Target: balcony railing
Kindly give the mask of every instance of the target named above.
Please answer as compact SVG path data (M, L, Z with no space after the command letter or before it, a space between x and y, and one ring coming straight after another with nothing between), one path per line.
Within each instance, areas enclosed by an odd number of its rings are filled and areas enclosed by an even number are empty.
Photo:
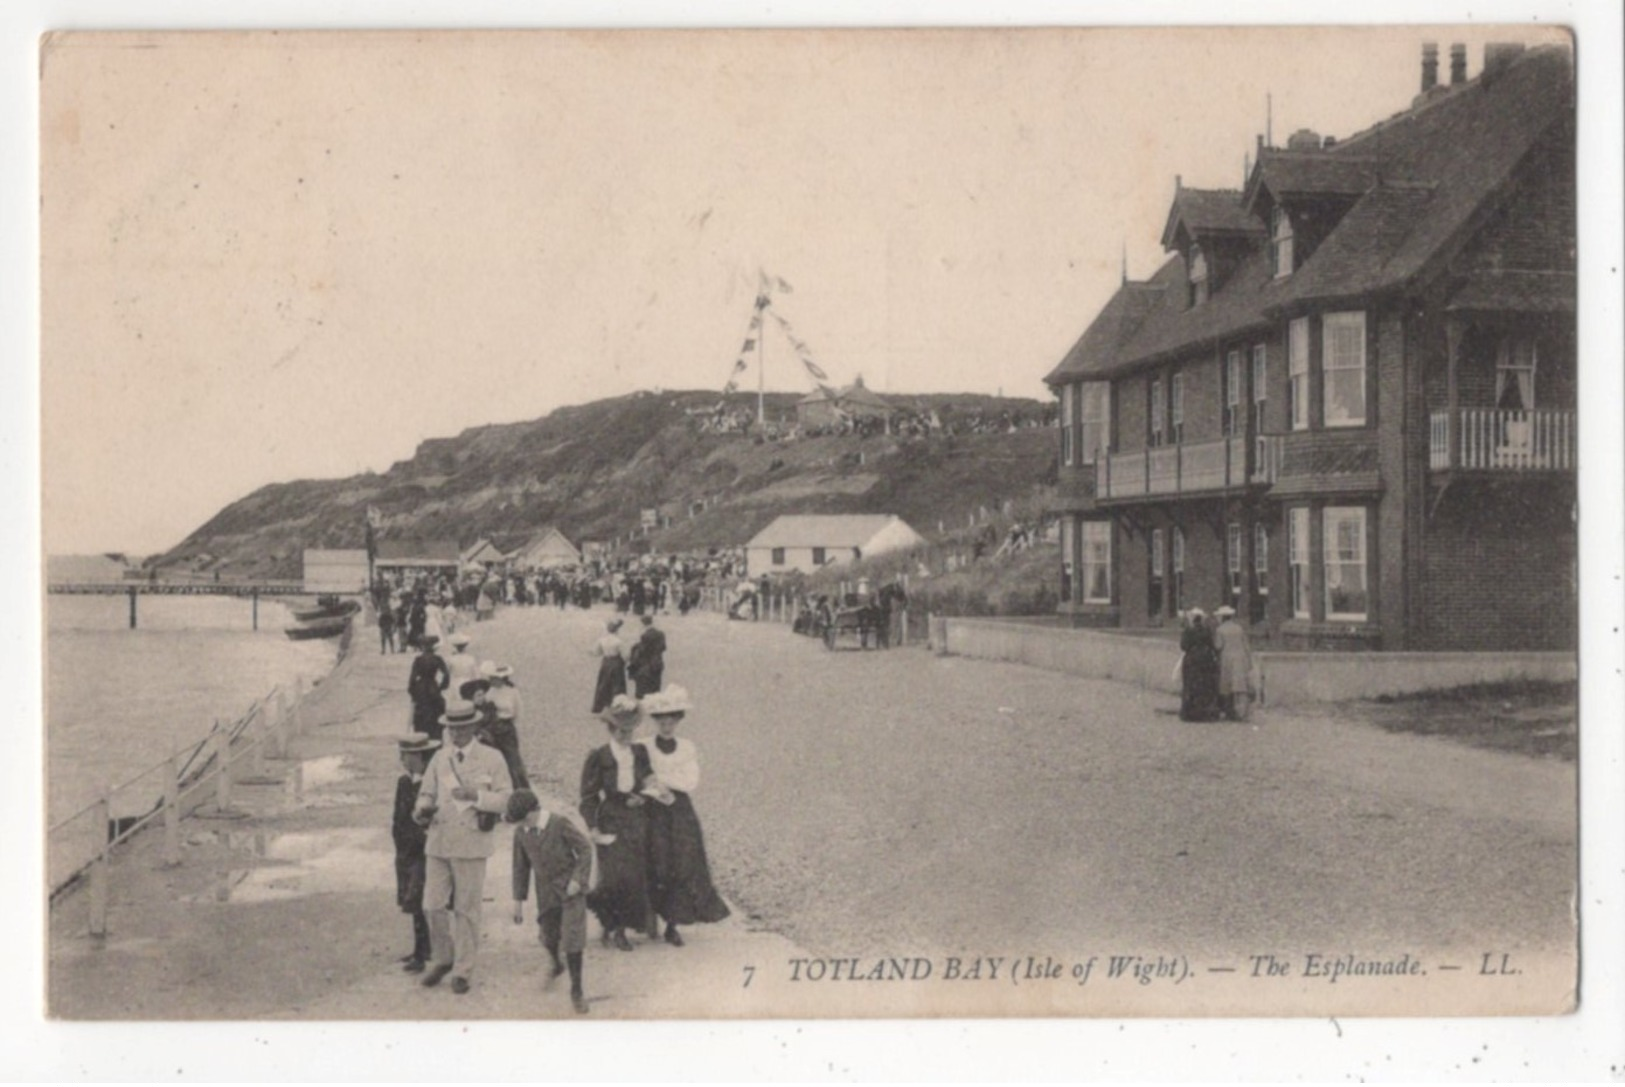
M1483 470L1534 471L1566 471L1575 468L1575 433L1573 412L1546 410L1522 411L1464 408L1455 411L1460 442L1452 464L1452 417L1449 411L1433 412L1430 417L1430 467L1436 470L1453 468Z
M1126 498L1165 494L1180 494L1219 490L1247 483L1246 438L1237 437L1207 442L1173 445L1138 452L1101 456L1096 465L1096 499Z
M1250 481L1255 484L1273 485L1279 477L1282 463L1284 446L1282 434L1262 434L1255 437L1255 458Z

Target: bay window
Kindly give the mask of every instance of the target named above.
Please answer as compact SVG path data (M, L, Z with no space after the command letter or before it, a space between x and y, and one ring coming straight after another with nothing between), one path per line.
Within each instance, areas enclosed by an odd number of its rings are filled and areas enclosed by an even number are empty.
M1327 427L1362 426L1366 421L1366 332L1364 312L1327 313L1322 321L1322 353L1324 422Z
M1326 592L1326 611L1328 620L1366 620L1368 613L1368 601L1366 557L1366 510L1362 507L1328 507L1323 511L1324 553Z
M1063 466L1072 466L1075 462L1074 404L1075 400L1074 386L1070 384L1061 385L1060 394L1061 432L1061 462Z
M1292 430L1306 430L1309 425L1309 357L1310 340L1309 319L1305 317L1292 320L1289 326L1289 403Z
M1310 510L1306 507L1296 507L1289 510L1288 530L1289 570L1292 614L1295 618L1306 619L1310 617Z

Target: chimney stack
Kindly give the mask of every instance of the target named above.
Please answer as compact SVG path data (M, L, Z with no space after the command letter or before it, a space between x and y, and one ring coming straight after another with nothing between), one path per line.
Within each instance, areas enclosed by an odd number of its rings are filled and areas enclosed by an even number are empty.
M1493 42L1485 44L1482 78L1485 83L1490 82L1513 63L1525 48L1521 43Z
M1466 46L1462 43L1455 43L1451 45L1450 58L1450 81L1452 86L1465 83L1467 79L1467 67Z
M1421 78L1421 92L1425 93L1435 87L1438 81L1438 45L1434 42L1425 42L1422 47Z

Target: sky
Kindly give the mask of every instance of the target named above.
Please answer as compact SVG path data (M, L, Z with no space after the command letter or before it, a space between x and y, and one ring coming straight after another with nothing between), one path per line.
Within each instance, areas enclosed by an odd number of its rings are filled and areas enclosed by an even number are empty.
M41 381L44 550L148 553L169 548L228 503L269 482L386 470L426 439L640 389L721 388L739 354L761 272L789 284L772 299L830 379L892 392L972 391L1030 397L1127 272L1142 279L1165 259L1158 242L1178 173L1186 186L1235 188L1267 118L1277 144L1299 127L1344 137L1406 107L1419 87L1421 42L1467 42L1474 77L1485 40L1536 40L1537 30L1405 27L1382 29L1159 29L273 34L62 36L45 44L41 90ZM807 391L812 383L771 321L761 371L769 390Z

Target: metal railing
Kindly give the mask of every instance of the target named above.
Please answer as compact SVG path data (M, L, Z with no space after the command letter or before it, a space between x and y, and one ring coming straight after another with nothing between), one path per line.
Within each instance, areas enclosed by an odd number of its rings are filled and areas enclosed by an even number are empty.
M48 827L46 858L50 901L54 903L83 884L90 894L89 934L98 938L106 935L111 862L116 849L155 823L163 827L163 861L167 866L181 862L180 823L191 815L239 819L247 814L232 807L232 794L237 785L280 784L282 779L266 776L265 759L286 759L289 739L304 732L303 681L299 680L290 699L280 686L250 706L248 711L231 723L216 722L208 734L106 791L100 797Z
M1453 417L1449 410L1430 414L1430 467L1434 469L1456 468L1482 470L1534 471L1566 471L1575 468L1575 440L1574 413L1567 411L1544 410L1518 411L1458 407ZM1460 432L1453 437L1453 428Z

